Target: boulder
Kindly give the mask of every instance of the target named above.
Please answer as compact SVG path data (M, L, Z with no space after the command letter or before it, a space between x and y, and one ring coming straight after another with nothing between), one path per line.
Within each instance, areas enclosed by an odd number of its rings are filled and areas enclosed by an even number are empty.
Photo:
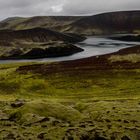
M25 100L20 99L16 99L12 104L11 102L11 106L15 108L17 108L23 106L25 104Z

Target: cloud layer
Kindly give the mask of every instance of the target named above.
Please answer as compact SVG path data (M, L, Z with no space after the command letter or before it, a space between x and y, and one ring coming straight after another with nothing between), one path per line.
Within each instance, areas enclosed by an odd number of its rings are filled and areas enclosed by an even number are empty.
M139 10L140 8L140 0L4 0L0 0L0 19L2 19L13 16L27 16L46 15L82 15L93 14L111 11L126 10Z

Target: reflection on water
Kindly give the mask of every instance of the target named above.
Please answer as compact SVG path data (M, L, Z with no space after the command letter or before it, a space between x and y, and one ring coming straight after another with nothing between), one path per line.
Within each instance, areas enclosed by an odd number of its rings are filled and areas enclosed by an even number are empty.
M6 63L23 62L53 62L60 61L73 60L78 59L85 58L93 56L105 54L115 52L123 48L126 48L131 47L135 45L140 44L140 42L128 42L113 40L107 38L99 37L89 37L84 41L76 45L84 49L84 51L79 53L74 54L70 56L61 57L51 58L36 59L32 60L0 60L0 63Z

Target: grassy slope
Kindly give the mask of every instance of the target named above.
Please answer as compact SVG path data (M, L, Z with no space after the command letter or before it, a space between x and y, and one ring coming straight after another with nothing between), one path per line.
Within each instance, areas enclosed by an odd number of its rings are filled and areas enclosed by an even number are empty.
M34 16L36 17L21 18L19 17L9 18L1 22L0 23L0 29L15 29L13 30L29 29L39 27L55 29L56 30L61 31L65 30L66 27L67 29L67 25L68 25L81 18L82 17L74 16L75 17L69 16L56 16L58 17L54 16Z
M108 57L104 56L104 59L110 64L116 68L106 70L108 69L97 68L96 59L103 59L99 57L75 61L50 64L38 64L26 63L18 64L0 65L0 104L1 108L0 115L0 135L1 139L4 137L8 139L10 137L20 137L24 139L43 139L47 138L53 140L58 140L64 138L69 140L73 138L76 140L103 139L113 139L118 140L128 137L133 140L139 140L140 130L140 111L139 107L140 103L140 93L139 95L140 87L140 73L139 62L133 62L128 60L130 64L128 70L123 63L117 63L109 61L110 55ZM10 103L18 98L25 99L26 101L25 105L19 108L11 108ZM101 66L109 65L104 62ZM135 68L130 69L134 64ZM80 64L86 62L83 66ZM9 114L11 119L9 121ZM45 116L46 120L43 120Z

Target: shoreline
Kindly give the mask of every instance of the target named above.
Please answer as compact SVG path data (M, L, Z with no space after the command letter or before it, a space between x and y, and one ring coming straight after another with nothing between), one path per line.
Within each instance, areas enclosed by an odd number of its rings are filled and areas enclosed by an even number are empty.
M129 61L119 61L113 62L109 61L109 58L112 56L124 55L133 54L140 54L140 46L135 46L133 47L122 49L116 52L103 55L95 56L92 57L75 60L67 61L57 62L53 62L48 65L49 64L36 64L24 66L19 67L17 70L18 71L30 72L41 73L39 72L47 74L60 72L60 73L64 72L75 71L75 72L89 70L104 70L121 69L139 69L140 67L140 62L133 63Z

